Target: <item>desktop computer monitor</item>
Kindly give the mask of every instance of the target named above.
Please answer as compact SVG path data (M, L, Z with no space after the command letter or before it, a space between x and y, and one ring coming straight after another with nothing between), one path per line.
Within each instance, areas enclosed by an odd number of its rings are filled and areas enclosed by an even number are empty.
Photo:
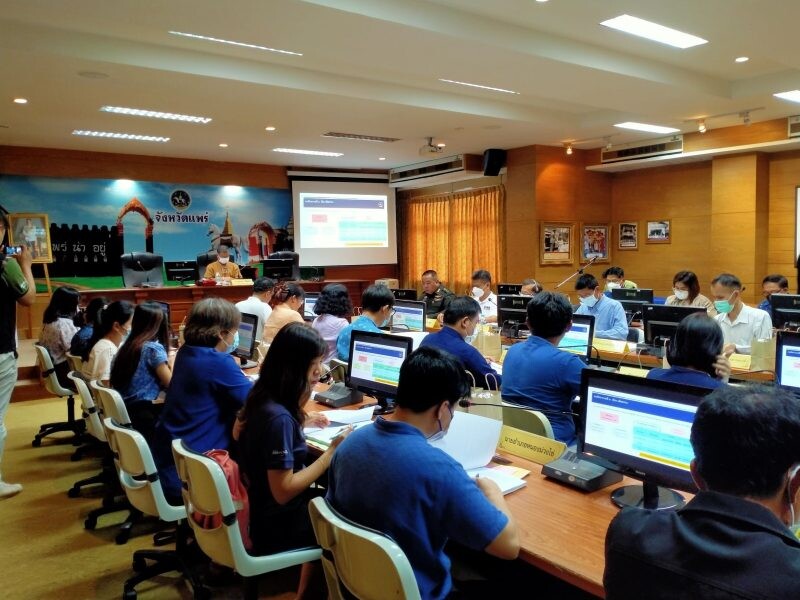
M349 387L377 399L379 404L375 414L385 414L393 411L401 364L412 351L413 343L412 338L381 333L353 330L350 342L350 354L348 362Z
M690 463L694 456L690 440L691 427L698 405L711 390L702 388L590 369L586 369L582 372L580 413L584 419L579 434L579 450L590 461L643 482L642 486L624 486L613 491L610 498L618 506L635 506L645 508L675 508L683 505L683 497L667 487L696 493L696 488L690 473Z
M306 292L305 295L303 308L302 312L304 320L309 321L313 321L318 315L314 312L314 308L319 297L319 293L315 292Z
M611 290L611 298L620 301L627 300L631 300L649 303L653 303L654 299L653 289L638 289L616 288Z
M699 312L706 312L705 308L701 307L647 304L643 305L643 324L646 344L652 346L664 346L667 340L671 340L674 335L679 323L688 315Z
M506 337L521 337L529 330L526 323L527 317L527 306L531 299L529 296L513 295L500 295L498 298L498 309L497 322Z
M578 355L588 362L591 356L593 333L594 335L595 317L592 315L580 315L574 314L572 317L572 324L570 329L564 336L559 343L558 348Z
M392 331L409 331L420 332L425 331L426 312L426 305L423 301L396 300L394 307L394 314L391 327Z
M390 288L390 290L394 296L396 300L407 300L414 301L418 299L418 295L416 289L400 289Z
M644 305L649 303L648 302L635 300L619 300L625 312L628 323L629 324L637 318L642 319L643 309Z
M782 294L772 294L770 297L771 312L773 327L777 329L800 329L800 295Z
M294 260L291 258L269 258L261 260L262 268L262 275L278 281L293 279Z
M197 278L197 265L196 261L169 261L164 263L166 278L169 281L176 281L180 282L189 281L195 281Z
M238 330L239 338L239 342L233 353L240 361L242 369L257 367L257 363L251 360L254 354L256 345L256 329L258 325L258 316L247 313L241 313L241 319Z
M800 395L800 333L791 331L778 331L777 335L776 350L776 363L775 367L777 384L788 389L796 394Z
M498 291L498 295L520 295L521 293L522 284L517 284L501 283L497 285Z

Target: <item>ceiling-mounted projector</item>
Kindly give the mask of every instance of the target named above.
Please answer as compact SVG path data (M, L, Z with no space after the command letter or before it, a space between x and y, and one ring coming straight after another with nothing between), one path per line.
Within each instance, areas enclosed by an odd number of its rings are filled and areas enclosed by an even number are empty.
M427 144L423 145L419 150L419 155L425 157L431 157L436 156L443 153L444 149L444 145L440 146L434 145L432 136L427 138Z

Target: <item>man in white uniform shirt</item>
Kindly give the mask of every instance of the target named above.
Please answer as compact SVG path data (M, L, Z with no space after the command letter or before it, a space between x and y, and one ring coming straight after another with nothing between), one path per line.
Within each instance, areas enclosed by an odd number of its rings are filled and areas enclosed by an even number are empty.
M750 354L752 340L770 339L772 335L772 324L770 314L762 310L745 305L741 299L741 295L744 289L739 278L732 274L724 273L718 276L712 281L711 290L711 297L719 314L715 317L723 332L726 348L735 345L736 353Z
M236 307L240 313L246 313L254 315L258 317L258 321L256 329L256 339L259 343L262 339L264 326L272 311L269 303L273 294L275 283L273 280L267 277L260 277L255 280L253 287L253 294L245 300L236 303Z
M497 323L497 296L491 291L491 275L487 270L478 269L472 275L472 287L471 294L478 302L481 308L481 321L489 323Z

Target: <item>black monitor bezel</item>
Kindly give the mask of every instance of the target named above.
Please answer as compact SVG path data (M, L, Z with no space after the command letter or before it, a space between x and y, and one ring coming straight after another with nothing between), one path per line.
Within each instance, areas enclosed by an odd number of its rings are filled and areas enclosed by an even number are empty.
M358 378L353 378L352 371L352 364L355 352L354 347L357 342L382 343L387 342L387 345L405 348L405 356L403 360L407 359L413 350L413 339L409 337L369 331L352 330L351 334L347 366L348 386L370 396L382 400L396 397L397 387L368 381Z
M777 384L789 390L800 391L800 388L786 385L782 383L782 376L783 372L782 365L782 350L784 346L791 346L800 348L800 332L785 330L779 330L777 334L775 358L775 376Z
M593 346L593 342L595 325L595 315L585 315L573 314L571 318L572 324L585 322L589 324L589 340L586 353L582 355L575 352L570 352L578 357L582 356L587 361L591 358L591 354ZM556 346L561 350L566 351L571 351L566 347Z
M318 301L320 294L319 292L305 292L303 302L302 311L301 313L304 319L311 319L316 318L317 314L312 311L311 315L306 313L306 303L305 303L308 298L313 298Z
M422 328L420 331L425 331L427 315L426 305L424 301L414 300L404 300L396 299L394 306L395 311L399 307L404 306L410 308L414 308L421 309L422 313ZM416 331L409 328L408 331ZM392 323L392 327L395 327L394 323Z
M294 258L267 258L261 260L262 270L262 275L277 280L293 280Z
M250 360L254 356L256 345L258 344L256 332L256 328L258 327L258 317L250 313L242 312L241 315L240 325L246 321L252 321L253 331L249 352L240 350L240 346L237 346L234 350L232 354L241 360Z
M607 383L606 387L613 391L633 393L637 390L648 389L656 390L673 396L668 401L697 407L705 396L711 393L711 389L591 369L584 369L581 379L580 412L582 424L578 432L578 451L593 463L643 482L694 493L698 491L689 471L684 471L679 468L635 458L625 454L597 446L586 444L588 389L593 384L599 387L604 387L597 384Z
M524 284L508 283L499 283L497 286L498 291L497 292L498 296L502 295L509 296L513 295L516 296L522 295L521 290Z
M164 267L165 275L167 281L194 281L197 277L197 261L164 261Z
M404 288L389 288L396 300L418 301L418 295L416 289Z
M652 321L660 322L674 323L676 329L680 322L689 315L696 313L707 312L704 307L686 306L679 306L660 304L644 304L642 311L642 324L644 331L646 344L653 345L653 338L651 330ZM665 317L670 312L674 315L684 313L682 317L676 321L674 316L671 318L653 318L653 315Z
M498 296L497 306L498 310L497 315L497 323L502 328L507 321L513 321L523 326L527 330L527 306L533 297L528 296L511 294L509 295L503 294ZM523 308L513 308L514 303L523 305ZM505 306L510 303L513 306Z
M654 293L653 289L643 288L615 288L611 290L611 298L619 301L628 300L632 301L634 300L651 304L654 303Z
M770 313L773 327L777 329L785 329L787 320L782 317L786 314L796 314L799 318L795 320L800 323L800 295L794 294L771 294L769 299L770 307Z

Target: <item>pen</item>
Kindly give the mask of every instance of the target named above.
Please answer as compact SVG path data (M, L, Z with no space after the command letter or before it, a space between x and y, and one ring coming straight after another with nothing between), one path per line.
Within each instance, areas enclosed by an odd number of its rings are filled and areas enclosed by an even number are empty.
M338 439L344 433L349 429L353 427L350 425L343 427L338 431L336 433L332 438L331 441Z

